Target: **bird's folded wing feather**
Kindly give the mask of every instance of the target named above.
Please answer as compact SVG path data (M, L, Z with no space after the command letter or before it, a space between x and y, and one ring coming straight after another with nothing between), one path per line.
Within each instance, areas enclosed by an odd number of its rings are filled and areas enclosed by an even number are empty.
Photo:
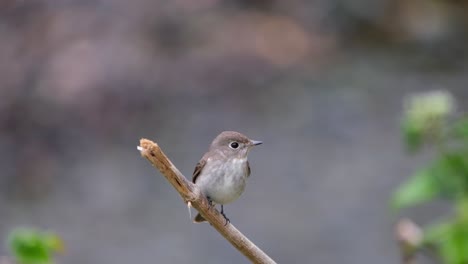
M197 164L193 173L192 180L193 183L196 183L197 178L201 173L206 163L206 161L205 159L201 159Z

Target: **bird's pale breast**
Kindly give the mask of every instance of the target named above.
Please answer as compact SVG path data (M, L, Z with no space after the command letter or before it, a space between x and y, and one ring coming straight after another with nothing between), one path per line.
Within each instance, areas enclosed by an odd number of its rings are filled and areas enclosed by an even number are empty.
M247 176L247 159L234 158L227 161L224 160L208 159L206 164L197 181L197 185L201 188L205 195L209 197L214 202L218 204L227 204L237 199L241 195L244 190Z

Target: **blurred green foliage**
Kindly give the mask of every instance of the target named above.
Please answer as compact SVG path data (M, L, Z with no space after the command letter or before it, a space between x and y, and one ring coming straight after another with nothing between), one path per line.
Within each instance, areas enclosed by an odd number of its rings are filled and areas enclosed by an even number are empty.
M404 139L409 150L415 152L422 146L425 141L438 140L446 127L447 118L454 112L455 106L455 101L451 94L445 91L434 91L423 94L416 94L408 97L405 101L405 114L402 125Z
M426 166L418 170L394 192L392 199L392 206L397 210L430 201L437 198L447 200L454 206L454 213L443 220L423 229L423 238L418 248L429 246L435 249L445 264L457 264L468 263L468 118L464 117L454 118L455 106L455 101L451 94L444 90L412 95L406 100L404 117L402 123L403 138L409 151L415 153L425 146L431 147L436 150L435 158Z
M21 264L54 264L54 253L64 251L64 244L61 238L56 234L31 228L17 228L12 231L8 237L8 244L10 252L16 263Z

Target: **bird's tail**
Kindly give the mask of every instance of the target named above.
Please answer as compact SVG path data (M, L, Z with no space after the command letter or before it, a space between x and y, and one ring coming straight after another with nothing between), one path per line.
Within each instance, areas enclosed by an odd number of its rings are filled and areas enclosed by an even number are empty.
M193 223L199 223L207 221L198 213L195 217L193 221L195 222Z

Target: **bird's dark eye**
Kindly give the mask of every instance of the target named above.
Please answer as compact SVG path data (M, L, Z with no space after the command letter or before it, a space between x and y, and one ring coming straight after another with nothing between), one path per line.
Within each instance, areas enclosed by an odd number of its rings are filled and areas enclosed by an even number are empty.
M239 147L239 143L235 142L232 142L228 145L233 149L237 149Z

